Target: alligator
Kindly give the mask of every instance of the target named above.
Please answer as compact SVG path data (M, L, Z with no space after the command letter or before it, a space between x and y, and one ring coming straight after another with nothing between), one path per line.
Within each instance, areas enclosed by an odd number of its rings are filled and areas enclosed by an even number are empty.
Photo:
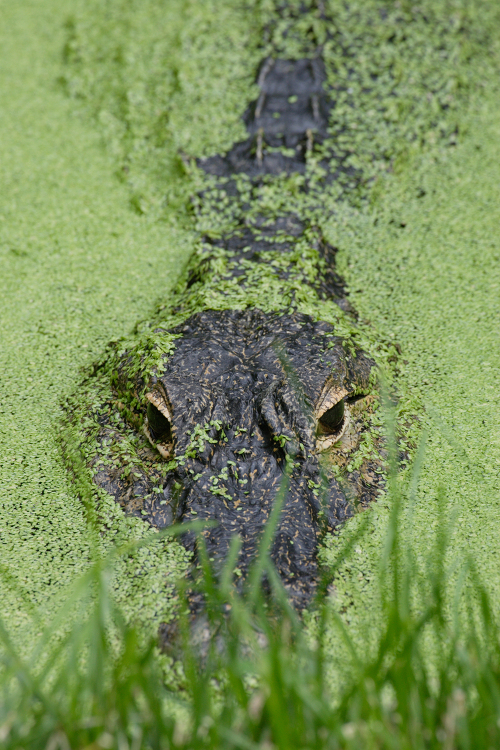
M334 105L328 91L320 46L306 58L293 60L271 55L262 61L257 76L258 96L243 114L248 136L225 153L200 160L190 166L204 177L203 187L194 199L196 216L204 229L168 304L161 305L154 321L143 325L134 344L114 344L92 374L109 382L109 396L88 407L95 424L95 452L88 458L96 485L114 497L126 513L136 515L157 529L195 519L215 522L200 532L215 568L225 559L234 534L241 539L237 573L244 581L281 487L285 496L269 554L292 603L301 611L311 600L318 581L318 550L321 540L376 497L382 486L378 449L359 451L373 433L370 417L376 401L373 362L346 332L357 321L343 280L335 268L336 249L327 241L316 219L321 212L321 190L343 175L356 181L356 174L337 157L332 168L327 149L329 112ZM264 196L267 187L295 178L300 194L310 196L308 215L289 205L267 207ZM180 541L196 555L198 536L188 530ZM218 219L207 228L209 209Z

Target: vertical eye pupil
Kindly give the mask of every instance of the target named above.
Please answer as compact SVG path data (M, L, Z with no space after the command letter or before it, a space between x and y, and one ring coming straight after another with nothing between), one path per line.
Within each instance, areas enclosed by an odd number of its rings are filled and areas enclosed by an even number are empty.
M324 413L319 420L321 424L329 430L336 431L342 424L344 417L344 400L342 399L333 407Z
M159 440L160 438L164 440L170 440L171 436L171 426L169 421L150 401L147 406L147 414L148 424L151 436L154 440Z

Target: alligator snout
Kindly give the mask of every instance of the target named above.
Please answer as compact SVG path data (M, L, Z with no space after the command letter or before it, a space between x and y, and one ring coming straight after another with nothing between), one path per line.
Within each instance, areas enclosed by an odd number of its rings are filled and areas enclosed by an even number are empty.
M129 352L122 353L115 371L113 400L101 414L98 441L109 458L103 462L97 454L94 464L94 482L116 498L126 512L134 514L158 528L195 520L211 521L203 531L207 550L216 567L224 560L235 533L241 538L241 548L237 565L243 580L255 555L280 488L287 486L270 554L285 587L297 608L307 605L317 580L317 547L323 534L334 529L354 512L356 504L366 505L375 495L380 483L373 460L362 457L353 470L352 455L367 424L360 418L357 399L369 392L372 363L361 351L354 351L335 335L334 327L301 314L279 315L253 309L245 311L207 311L193 316L175 329L154 331L159 353L151 370L151 358L138 359ZM187 531L180 540L196 554L196 537ZM119 428L117 405L124 425ZM163 342L176 341L174 350Z
M340 441L350 421L346 398L367 390L371 363L360 351L355 358L346 352L330 326L302 315L278 316L255 311L203 312L169 333L182 334L158 375L152 377L146 389L141 415L144 433L164 461L167 469L162 491L146 504L146 517L157 526L197 519L216 522L203 532L209 556L217 562L225 557L234 533L241 537L241 550L238 566L244 575L253 558L280 487L286 480L287 490L271 553L281 578L296 603L307 599L315 584L317 544L322 533L332 529L352 512L347 496L335 479L322 471L320 458L325 446ZM195 551L195 537L186 533L183 542Z

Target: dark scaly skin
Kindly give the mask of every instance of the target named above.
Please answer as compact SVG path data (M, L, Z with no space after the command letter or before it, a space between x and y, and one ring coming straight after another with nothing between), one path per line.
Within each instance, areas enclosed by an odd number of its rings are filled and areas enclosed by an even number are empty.
M162 376L155 381L152 391L161 395L171 411L176 456L188 455L193 425L218 423L208 431L212 440L168 474L162 493L145 505L148 520L160 528L172 522L196 519L217 521L218 526L204 533L210 557L224 558L232 535L239 532L243 543L238 567L244 571L250 562L281 483L287 462L292 463L290 483L272 551L272 559L297 605L306 602L314 589L317 572L315 549L323 532L332 530L354 512L353 498L364 504L370 500L370 487L351 487L351 499L332 477L325 490L321 486L314 408L323 393L353 394L368 391L371 362L359 352L356 358L346 354L340 340L326 336L333 328L298 314L290 316L266 315L256 309L243 312L206 312L192 317L177 330L182 334ZM194 548L194 538L185 537L184 543ZM290 368L299 382L295 383L286 371Z
M260 96L245 115L249 136L225 155L213 157L198 164L224 192L234 214L231 228L222 235L206 236L192 258L174 296L172 314L183 322L175 326L154 328L154 341L159 353L152 368L138 348L111 357L104 369L111 373L113 394L97 412L99 446L109 443L119 457L124 434L110 419L118 409L139 445L133 471L123 472L124 461L93 459L95 483L113 495L128 513L135 513L157 528L194 519L217 521L217 526L203 531L208 553L217 563L225 558L233 534L240 534L242 544L237 566L245 577L285 473L289 474L289 486L270 554L290 597L299 610L311 600L318 574L317 551L320 538L373 499L380 487L376 461L365 460L358 470L345 475L341 484L334 477L331 465L345 466L367 427L362 416L370 389L371 360L335 335L334 327L297 311L301 299L328 300L353 316L342 281L334 269L335 252L315 226L285 209L272 216L253 211L240 195L235 176L246 175L254 188L271 175L306 173L307 159L326 136L329 107L321 58L317 55L311 59L294 61L265 59L259 73ZM251 302L266 282L283 289L282 309L266 313ZM234 309L210 309L219 285L234 291ZM352 404L351 414L337 420L341 401ZM196 539L187 533L180 540L195 552ZM337 408L335 425L327 425L328 410ZM162 356L162 339L173 344ZM307 267L302 261L304 246L309 254ZM326 171L326 182L336 177ZM208 193L200 201L212 200Z

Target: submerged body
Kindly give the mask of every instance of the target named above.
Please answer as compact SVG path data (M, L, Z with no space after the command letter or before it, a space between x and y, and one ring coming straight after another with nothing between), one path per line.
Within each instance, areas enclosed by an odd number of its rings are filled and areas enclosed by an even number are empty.
M321 537L374 497L380 485L376 458L366 456L351 465L362 435L369 432L368 414L372 361L335 332L335 325L300 312L300 301L316 301L354 319L342 282L334 268L335 252L315 224L285 207L270 212L251 197L273 179L303 174L302 190L312 190L308 169L320 170L324 184L334 179L322 148L328 125L329 100L325 88L324 66L319 55L299 61L265 59L259 74L260 95L245 115L249 136L226 154L198 163L212 181L201 195L200 213L217 206L229 216L224 231L206 232L180 281L165 323L151 324L145 340L119 353L115 349L103 368L113 391L96 410L98 449L91 460L95 483L114 497L128 513L136 513L158 529L194 518L216 522L203 532L209 556L216 562L224 559L234 533L242 538L238 569L245 577L279 489L286 482L286 496L270 553L292 601L301 609L311 599L317 576L317 549ZM180 540L195 551L196 538L186 533Z

